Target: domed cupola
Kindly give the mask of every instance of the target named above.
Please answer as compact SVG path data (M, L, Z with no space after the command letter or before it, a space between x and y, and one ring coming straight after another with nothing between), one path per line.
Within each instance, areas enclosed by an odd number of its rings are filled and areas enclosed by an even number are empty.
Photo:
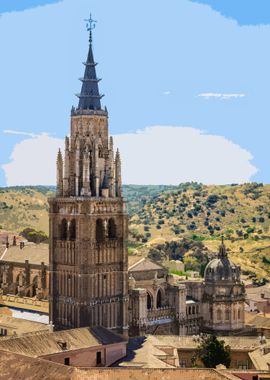
M225 281L230 282L236 282L240 281L240 267L235 265L228 257L227 251L224 243L224 239L222 237L222 243L220 246L219 251L217 257L210 261L206 267L204 274L204 278L206 283L213 282L221 282Z

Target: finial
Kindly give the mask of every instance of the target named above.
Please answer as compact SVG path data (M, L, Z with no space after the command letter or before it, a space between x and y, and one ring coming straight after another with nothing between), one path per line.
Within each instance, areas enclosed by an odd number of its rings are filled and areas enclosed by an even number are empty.
M87 31L89 31L89 41L91 45L92 41L92 30L95 29L95 28L97 21L92 19L92 16L90 12L90 18L88 19L83 20L87 22L86 27L87 27Z
M221 239L221 245L220 245L218 257L223 258L227 257L227 252L224 242L224 237L222 234Z

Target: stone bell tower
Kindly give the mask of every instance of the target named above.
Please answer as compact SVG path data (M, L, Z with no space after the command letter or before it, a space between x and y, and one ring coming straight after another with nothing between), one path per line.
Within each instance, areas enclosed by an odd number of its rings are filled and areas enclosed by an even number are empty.
M102 110L98 82L92 48L92 31L95 22L90 17L88 29L90 33L89 48L81 90L78 107L71 110L71 124L70 137L66 137L64 158L60 150L57 157L57 192L55 197L49 199L50 239L50 319L57 329L64 329L87 326L103 326L123 333L127 333L128 297L128 270L126 242L128 233L127 216L122 195L121 172L121 163L119 151L114 154L113 140L108 133L108 115L106 107Z

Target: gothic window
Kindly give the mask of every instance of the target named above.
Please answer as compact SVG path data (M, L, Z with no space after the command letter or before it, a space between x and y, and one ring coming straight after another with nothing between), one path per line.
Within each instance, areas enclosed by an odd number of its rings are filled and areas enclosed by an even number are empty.
M147 294L147 308L148 310L152 309L152 305L153 307L152 302L152 298L150 294L148 292Z
M230 311L227 309L225 312L225 320L228 321L229 321L230 317Z
M111 218L110 220L109 218L108 227L108 235L109 239L115 239L116 237L116 226L115 222L113 218Z
M238 313L238 319L242 318L241 317L241 312L239 308Z
M96 239L97 243L100 243L104 241L104 230L103 223L102 219L97 219L96 224Z
M76 240L76 222L74 219L70 222L69 231L69 236L70 240Z
M233 318L235 321L236 317L236 312L237 311L233 310Z
M61 223L60 232L60 236L61 240L67 240L67 223L66 219L63 219Z
M219 308L217 311L217 320L219 320L219 322L222 318L222 312Z
M157 293L157 309L161 308L162 304L162 299L161 290L159 289Z
M195 306L193 306L192 309L192 314L195 314Z

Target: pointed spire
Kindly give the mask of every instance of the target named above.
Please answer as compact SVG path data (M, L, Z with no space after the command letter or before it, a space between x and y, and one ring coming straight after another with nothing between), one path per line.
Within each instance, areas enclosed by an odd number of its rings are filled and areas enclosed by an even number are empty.
M96 70L95 68L96 64L94 60L92 48L92 31L95 27L96 20L95 22L90 15L90 19L85 21L88 21L87 28L89 32L89 50L87 60L84 64L85 68L84 77L80 79L82 82L81 92L77 95L79 98L79 103L78 108L84 110L101 110L101 101L100 101L103 96L99 94L98 82L101 80L97 78L96 74Z
M62 196L63 194L63 159L62 154L60 148L57 155L57 194L58 196Z
M224 237L222 234L222 236L221 240L222 238L221 244L219 248L219 250L218 257L221 258L226 258L227 256L227 252L226 247L224 241Z

